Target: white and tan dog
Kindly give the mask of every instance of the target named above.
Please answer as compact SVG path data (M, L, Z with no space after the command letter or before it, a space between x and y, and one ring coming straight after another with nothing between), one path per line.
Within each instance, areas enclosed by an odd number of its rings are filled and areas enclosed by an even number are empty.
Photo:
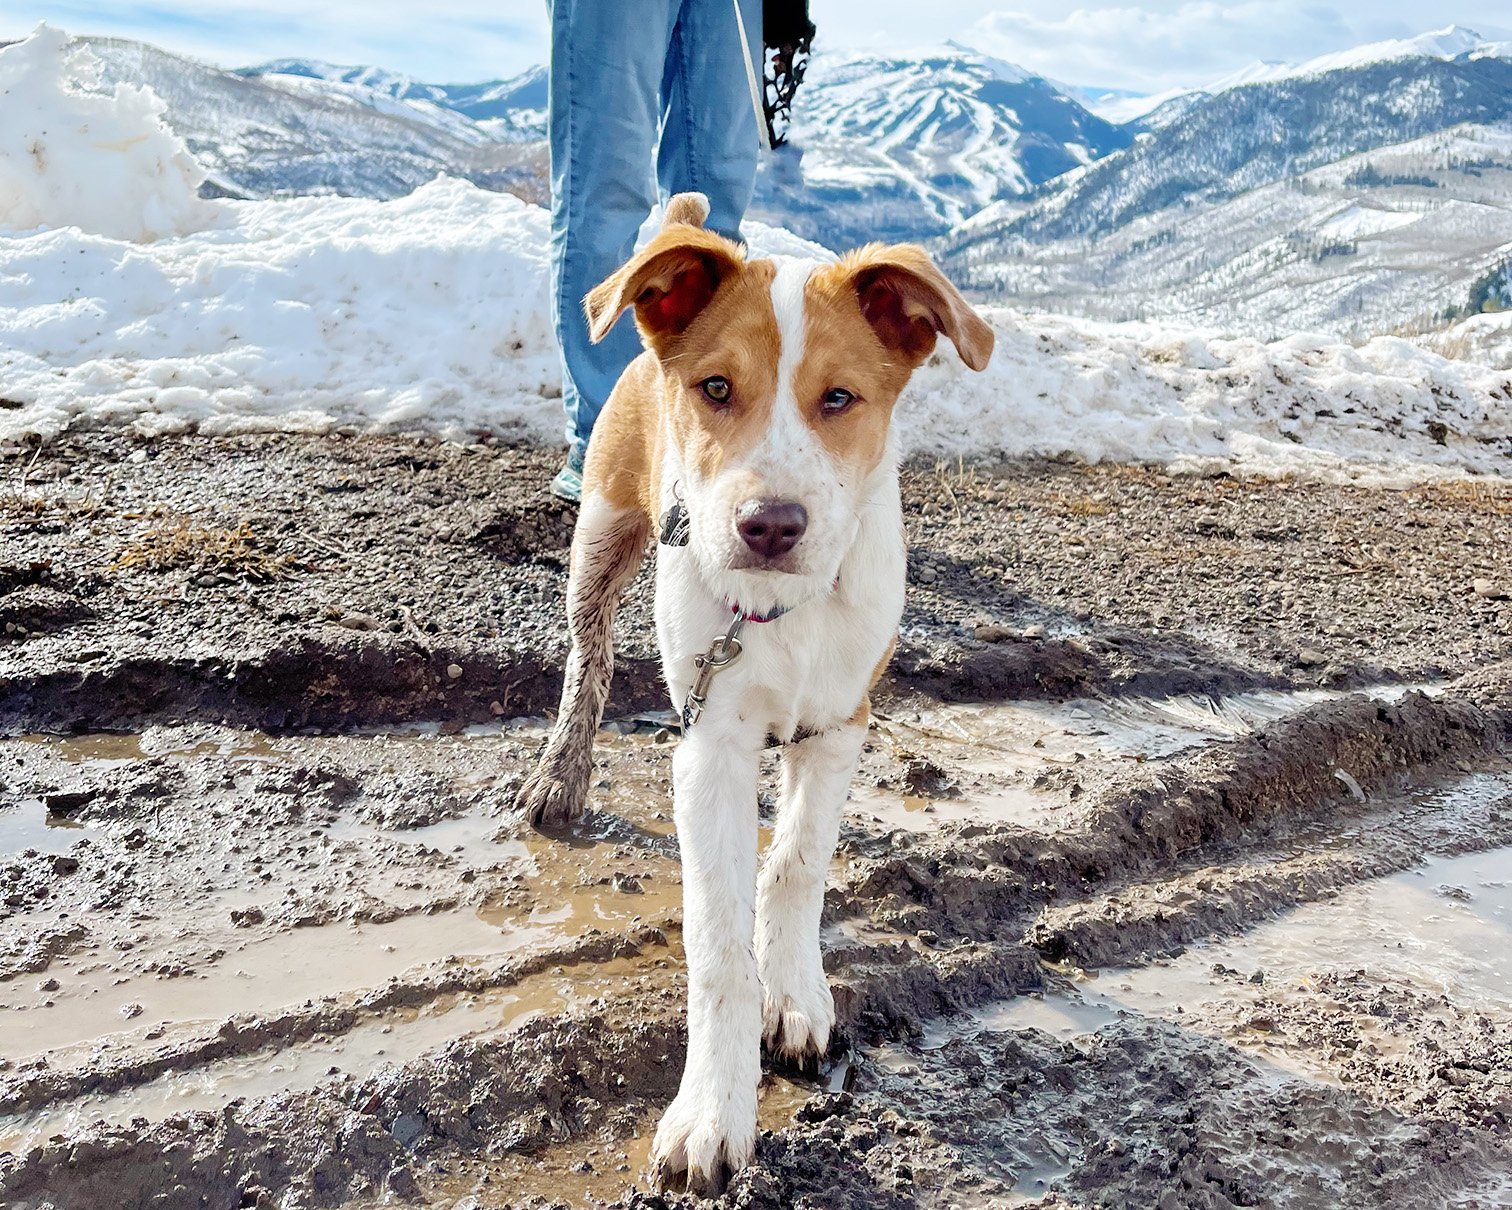
M918 247L871 245L833 262L745 259L744 248L702 228L708 210L700 194L672 198L661 232L585 300L592 337L600 340L632 305L646 351L627 368L597 422L587 453L582 505L572 549L567 605L572 644L558 720L537 769L520 790L519 805L531 823L560 826L584 811L593 747L612 672L612 625L621 591L638 569L651 533L661 529L654 608L665 680L686 721L674 761L674 812L684 877L684 937L689 978L688 1052L680 1091L660 1122L653 1146L653 1176L709 1193L754 1155L761 1044L797 1062L822 1058L828 1046L835 1012L818 944L826 875L868 720L868 695L892 651L904 600L905 548L891 415L900 392L943 332L972 369L984 369L994 344L991 331ZM757 876L757 762L769 735L782 742L782 795L773 839Z

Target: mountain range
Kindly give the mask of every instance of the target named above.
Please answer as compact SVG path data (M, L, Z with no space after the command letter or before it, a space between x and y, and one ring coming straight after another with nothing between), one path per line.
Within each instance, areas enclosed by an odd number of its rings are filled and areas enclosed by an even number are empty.
M1350 334L1427 324L1476 305L1475 290L1512 256L1512 45L1452 26L1412 39L1371 45L1297 64L1256 64L1202 88L1145 98L1063 85L956 43L912 54L816 56L799 97L790 145L764 162L752 214L838 248L876 238L927 240L955 276L981 295L1115 318L1174 316L1269 334L1308 325ZM443 171L542 201L546 195L545 71L479 84L431 84L374 68L289 59L226 72L135 43L90 38L109 78L149 83L168 103L167 117L210 170L217 190L247 197L327 191L390 198Z
M222 70L133 40L93 37L78 39L101 61L103 81L148 85L168 104L165 119L209 172L211 190L224 196L253 198L320 193L386 198L406 195L441 172L466 177L485 188L514 191L535 201L546 197L546 154L532 134L522 140L501 138L484 124L429 96L402 96L355 80L327 79L309 71Z

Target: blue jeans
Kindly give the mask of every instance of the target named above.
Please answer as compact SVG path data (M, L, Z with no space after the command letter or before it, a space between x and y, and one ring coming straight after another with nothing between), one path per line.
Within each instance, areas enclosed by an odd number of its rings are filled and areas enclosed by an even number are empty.
M599 345L590 344L582 298L631 256L638 230L661 195L697 190L710 199L709 227L738 240L740 223L752 195L757 162L758 138L732 0L548 0L553 34L549 81L553 286L556 332L563 359L563 394L571 452L581 456L596 419L623 369L641 351L638 335L628 314ZM739 0L752 53L760 56L762 0Z

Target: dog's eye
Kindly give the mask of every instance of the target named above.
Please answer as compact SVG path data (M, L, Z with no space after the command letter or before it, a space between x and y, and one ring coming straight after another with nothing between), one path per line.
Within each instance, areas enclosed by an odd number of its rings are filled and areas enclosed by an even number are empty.
M715 406L723 406L729 403L732 392L731 384L727 379L721 376L713 376L700 383L700 388L706 399Z
M826 414L837 414L848 409L855 400L855 396L849 391L842 388L832 388L822 397L821 404L822 411Z

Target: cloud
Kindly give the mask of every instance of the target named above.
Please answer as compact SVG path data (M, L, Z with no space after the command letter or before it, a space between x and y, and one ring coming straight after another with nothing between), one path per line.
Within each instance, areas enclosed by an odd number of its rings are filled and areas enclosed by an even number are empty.
M1507 22L1481 0L1438 0L1430 9L1420 0L1126 0L1103 4L1085 0L1073 9L1021 0L1003 7L988 0L935 0L924 6L914 0L831 0L813 5L824 47L829 50L883 51L951 38L1053 78L1075 83L1153 92L1176 86L1197 86L1259 60L1299 61L1368 42L1407 37L1455 22L1493 38L1503 36L1486 22L1488 16Z
M824 51L888 51L956 39L1062 81L1146 91L1200 84L1261 59L1301 60L1368 41L1409 36L1456 21L1491 37L1512 37L1482 24L1491 6L1483 0L1437 0L1429 12L1421 0L1120 0L1105 4L1084 0L1072 12L1029 0L1009 0L1006 8L987 0L813 0ZM548 58L547 7L543 0L432 0L423 6L401 0L109 0L0 0L0 39L22 36L41 19L77 33L110 34L149 41L166 49L231 67L281 57L312 57L345 64L373 64L436 82L472 81L511 75ZM633 0L594 0L601 3L637 3Z
M1201 0L1162 8L1130 5L1080 8L1047 18L1040 12L998 10L979 19L962 40L1052 77L1121 88L1154 90L1179 84L1196 85L1258 59L1295 60L1358 41L1349 25L1334 8L1291 0L1252 0L1233 4Z
M229 67L281 57L312 57L345 64L377 64L437 82L472 81L510 75L546 58L546 5L530 0L436 0L422 6L373 0L190 0L101 5L91 0L6 0L0 38L20 36L42 19L78 34L95 33L135 38Z

